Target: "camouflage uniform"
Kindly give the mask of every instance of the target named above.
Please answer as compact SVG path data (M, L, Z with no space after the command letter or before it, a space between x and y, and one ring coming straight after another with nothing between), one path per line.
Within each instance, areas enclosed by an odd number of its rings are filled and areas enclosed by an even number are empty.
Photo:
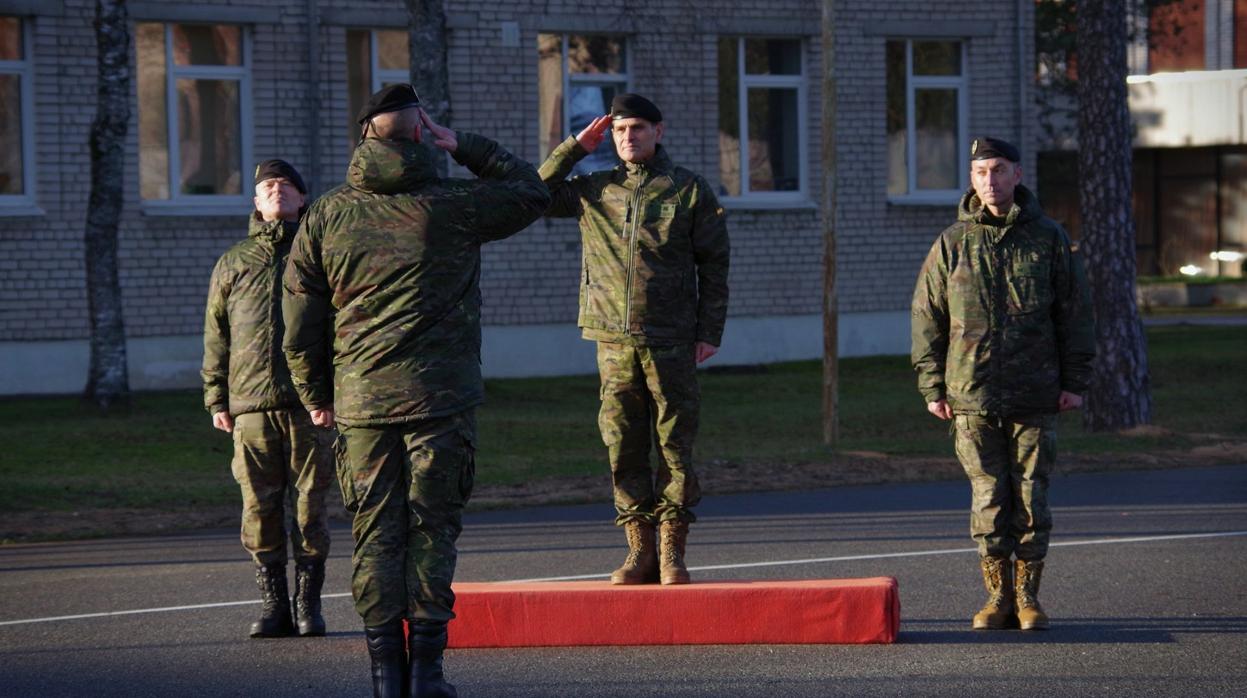
M285 565L287 559L285 523L286 506L292 506L294 525L289 533L296 563L323 561L327 557L330 543L324 497L332 481L331 450L334 431L315 427L298 400L280 345L283 332L280 305L280 281L297 224L278 221L265 222L251 215L248 238L231 247L218 261L212 274L205 315L203 377L205 406L210 414L227 411L234 419L232 472L241 489L243 501L241 542L258 565Z
M442 621L453 617L451 591L461 510L471 492L475 435L473 409L484 400L480 364L480 244L513 235L537 218L548 203L548 193L533 167L481 136L459 132L454 158L481 178L476 180L438 179L428 148L410 141L366 139L355 150L346 183L321 197L305 215L286 272L283 308L287 323L284 347L300 400L310 409L333 406L340 426L338 476L347 508L354 516L353 590L357 609L367 626L382 626L401 618Z
M1083 394L1088 385L1095 348L1091 305L1080 259L1072 252L1069 238L1060 226L1044 215L1034 194L1018 185L1013 206L1004 220L991 215L971 189L962 197L958 222L946 229L931 248L918 279L912 303L912 358L921 394L928 403L946 399L955 416L956 452L973 486L971 531L982 556L1040 560L1046 555L1051 521L1047 500L1048 479L1055 457L1055 425L1059 393Z
M691 510L701 495L692 464L692 449L698 423L699 397L695 374L694 341L720 345L728 302L729 242L723 212L708 182L690 171L673 165L661 144L652 158L644 164L624 163L611 170L566 179L576 163L588 154L572 136L557 147L540 169L554 199L546 216L579 218L583 249L579 322L584 338L597 341L602 403L599 424L609 454L618 524L637 518L644 521L695 520ZM659 459L656 481L649 464L650 439L656 437Z

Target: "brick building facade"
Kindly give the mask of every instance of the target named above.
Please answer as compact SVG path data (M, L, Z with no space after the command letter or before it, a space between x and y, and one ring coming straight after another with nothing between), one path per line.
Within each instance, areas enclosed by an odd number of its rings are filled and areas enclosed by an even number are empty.
M730 315L719 364L814 358L821 354L822 230L820 212L821 3L811 0L597 3L592 16L571 0L518 0L506 4L451 0L448 5L453 127L484 134L538 164L555 134L567 134L582 100L625 88L650 96L666 114L665 144L676 162L705 175L724 197L733 247ZM245 230L253 162L279 156L296 164L317 193L342 181L353 143L351 100L394 75L392 44L407 18L399 0L207 0L195 3L131 1L136 76L120 242L121 276L133 387L196 386L204 299L212 264ZM1021 144L1028 172L1033 170L1033 3L852 1L836 2L839 297L844 354L899 353L908 349L908 300L920 262L935 234L953 219L956 191L966 186L965 147L973 134L990 133ZM95 51L92 0L0 0L0 147L22 155L0 166L0 394L78 391L85 381L88 330L82 238L89 181L88 132L95 108ZM573 221L540 221L510 240L486 246L483 258L486 375L532 375L594 371L592 350L575 328L580 243Z

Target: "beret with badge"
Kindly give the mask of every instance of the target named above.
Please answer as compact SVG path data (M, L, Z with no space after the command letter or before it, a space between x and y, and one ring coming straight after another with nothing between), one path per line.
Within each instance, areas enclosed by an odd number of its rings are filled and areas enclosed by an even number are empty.
M970 151L972 161L976 161L997 158L1003 158L1017 164L1021 161L1021 154L1016 147L1004 140L987 137L981 137L973 139Z

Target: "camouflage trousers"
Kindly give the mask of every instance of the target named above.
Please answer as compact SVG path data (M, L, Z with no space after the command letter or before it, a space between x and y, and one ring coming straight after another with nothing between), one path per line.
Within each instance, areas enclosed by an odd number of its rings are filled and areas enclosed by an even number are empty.
M304 409L246 412L234 417L232 474L240 486L243 503L241 531L242 544L258 565L285 564L287 560L286 533L287 518L291 522L289 537L296 562L325 560L330 546L325 497L332 482L332 450L333 430L315 427Z
M980 555L1007 558L1014 554L1019 560L1038 561L1046 556L1052 522L1048 501L1049 478L1056 456L1056 416L1042 415L1002 419L986 416L958 414L954 416L956 453L970 481L972 490L971 533L978 546Z
M597 342L597 360L601 381L599 427L609 455L617 526L635 518L651 523L668 520L695 521L691 508L700 501L700 488L693 466L693 446L698 427L700 399L695 369L694 348L692 344L663 347L632 346L606 342ZM650 465L651 442L657 445L658 462L656 472Z
M400 618L444 623L453 618L454 595L451 588L457 560L456 542L462 530L461 514L474 486L475 418L473 409L453 415L379 427L340 427L337 474L346 509L353 515L352 533L354 539L352 589L356 609L366 626L379 626Z

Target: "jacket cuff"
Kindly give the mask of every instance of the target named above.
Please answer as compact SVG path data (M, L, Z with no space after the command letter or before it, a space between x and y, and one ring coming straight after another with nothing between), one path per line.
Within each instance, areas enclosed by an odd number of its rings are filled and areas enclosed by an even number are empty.
M210 415L214 415L220 412L228 412L228 405L224 404L213 404L206 407L207 410Z
M919 391L927 403L935 402L946 398L946 394L944 389L941 385L940 387L935 387L923 388Z

